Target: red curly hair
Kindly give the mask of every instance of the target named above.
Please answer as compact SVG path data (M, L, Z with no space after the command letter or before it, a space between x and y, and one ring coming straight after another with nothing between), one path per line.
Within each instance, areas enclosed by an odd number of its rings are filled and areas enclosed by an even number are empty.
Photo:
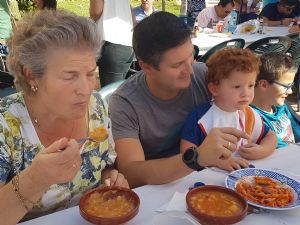
M259 57L255 55L252 51L247 49L231 48L226 48L221 50L220 50L215 53L210 57L206 63L208 70L206 77L206 81L209 83L211 82L215 84L219 84L220 80L223 79L228 78L233 71L236 71L248 73L254 72L259 73L259 68L261 63Z

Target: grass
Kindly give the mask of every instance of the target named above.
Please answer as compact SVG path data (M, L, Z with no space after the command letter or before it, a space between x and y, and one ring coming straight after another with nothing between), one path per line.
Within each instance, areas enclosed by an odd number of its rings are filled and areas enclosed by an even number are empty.
M85 16L89 16L89 0L58 0L58 8L62 8L73 12L77 14L78 15ZM170 12L176 15L179 15L180 5L179 7L178 0L166 0L166 11ZM160 0L155 0L154 3L154 7L158 9L158 10L162 10L162 1ZM135 7L141 4L139 0L131 0L131 7Z

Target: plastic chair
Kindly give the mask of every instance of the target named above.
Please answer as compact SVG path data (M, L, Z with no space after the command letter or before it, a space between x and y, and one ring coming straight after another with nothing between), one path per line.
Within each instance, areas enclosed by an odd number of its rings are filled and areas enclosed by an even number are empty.
M121 80L114 82L105 86L102 88L101 88L99 92L103 100L104 100L108 103L109 103L109 99L112 94L124 81L125 80Z
M194 45L194 58L196 61L199 56L199 54L200 50L198 46Z
M0 70L0 98L1 98L14 93L17 92L14 86L14 80L13 76L6 72Z
M299 55L300 41L300 33L295 33L297 34L293 33L295 34L291 34L287 36L292 40L290 48L288 49L286 53L292 56L295 61L297 65L298 66L299 66L300 60L296 61L297 56Z
M285 100L285 102L291 114L298 123L300 124L300 118L299 113L298 115L296 111L295 113L295 111L287 100ZM299 112L299 109L298 110Z
M272 37L268 37L260 39L252 43L246 47L246 48L251 50L260 55L267 52L277 52L286 53L291 46L292 42L291 38L286 36L274 36Z
M13 94L17 92L17 91L15 87L8 87L6 88L0 88L0 98L7 96L11 94Z
M0 87L1 89L14 86L14 79L12 75L11 75L7 72L0 70Z
M240 38L236 38L238 39L234 39L226 41L225 41L215 46L210 49L203 55L199 57L198 57L197 61L206 63L205 62L209 59L209 57L219 50L226 48L243 48L245 45L245 40Z

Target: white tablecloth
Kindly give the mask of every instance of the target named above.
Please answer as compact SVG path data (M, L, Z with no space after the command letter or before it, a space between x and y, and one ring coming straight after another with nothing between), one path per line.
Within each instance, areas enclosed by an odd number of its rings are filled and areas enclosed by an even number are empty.
M268 26L264 27L264 34L257 34L259 33L252 34L237 34L226 37L218 37L214 36L219 34L210 34L200 33L198 37L192 39L193 44L197 45L199 47L201 55L211 48L220 43L231 39L240 38L244 39L246 43L246 46L253 42L262 38L273 36L285 36L289 34L288 29L288 27L280 27L282 26L274 27L266 27Z
M188 176L171 183L164 185L147 185L133 190L139 195L141 202L140 210L137 216L127 223L125 225L152 225L151 221L159 213L154 211L166 203L169 202L175 192L184 192L188 190L189 186L192 186L195 182L200 181L206 184L214 184L224 186L224 182L226 174L207 169L200 172L194 172ZM258 168L275 169L279 172L287 175L300 182L300 147L295 145L291 145L289 146L278 150L272 155L265 159L253 161L251 162ZM258 214L250 214L242 221L237 224L239 225L264 225L268 224L275 225L300 225L300 208L286 211L271 211ZM78 207L74 207L62 211L22 223L22 225L86 225L91 224L87 222L80 216Z

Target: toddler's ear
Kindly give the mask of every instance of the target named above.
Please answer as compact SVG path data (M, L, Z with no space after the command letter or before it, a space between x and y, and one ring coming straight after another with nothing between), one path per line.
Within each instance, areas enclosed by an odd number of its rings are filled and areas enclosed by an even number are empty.
M212 96L216 97L214 96L218 96L218 85L214 84L213 82L209 82L208 84L208 88L210 92L212 95Z

